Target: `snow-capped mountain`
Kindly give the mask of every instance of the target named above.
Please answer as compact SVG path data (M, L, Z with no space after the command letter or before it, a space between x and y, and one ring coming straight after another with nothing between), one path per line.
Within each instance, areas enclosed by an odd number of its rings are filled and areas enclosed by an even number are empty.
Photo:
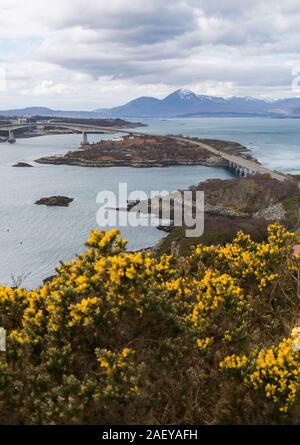
M21 114L66 117L95 118L137 118L147 117L151 118L156 117L197 117L215 116L226 117L230 116L234 117L247 116L294 117L300 117L300 98L292 98L276 100L263 100L250 97L233 97L227 98L204 95L199 95L187 89L182 88L175 91L163 99L159 99L152 97L143 96L133 100L124 105L111 108L102 108L91 111L70 111L52 110L47 108L35 107L19 110L10 110L0 111L1 115L16 115Z
M140 97L122 106L115 107L110 109L99 109L95 111L104 115L112 117L176 117L209 116L293 116L300 116L300 98L277 100L272 101L258 99L250 97L234 97L226 98L204 95L199 95L187 89L178 89L161 100L151 97Z

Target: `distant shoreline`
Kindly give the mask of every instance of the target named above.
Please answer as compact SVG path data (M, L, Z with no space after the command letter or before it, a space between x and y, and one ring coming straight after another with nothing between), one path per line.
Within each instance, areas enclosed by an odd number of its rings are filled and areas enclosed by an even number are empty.
M78 119L62 118L59 122L55 121L56 122L49 121L50 118L35 116L33 120L24 124L25 126L20 125L20 129L16 123L10 122L0 125L0 143L8 141L7 133L9 128L11 127L14 133L14 139L17 140L53 135L83 134L80 127L86 126L91 128L88 132L88 134L106 134L105 127L111 134L118 133L118 130L128 131L129 132L136 128L148 126L146 124L139 122L133 122L120 119L98 119L94 121L90 119ZM79 128L75 128L78 124ZM95 129L99 126L99 130Z

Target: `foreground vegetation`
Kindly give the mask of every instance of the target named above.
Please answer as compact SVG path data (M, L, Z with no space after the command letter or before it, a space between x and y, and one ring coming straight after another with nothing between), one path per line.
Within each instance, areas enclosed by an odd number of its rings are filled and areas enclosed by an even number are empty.
M297 396L300 382L300 343L299 314L300 291L299 258L292 254L293 235L279 225L270 225L266 242L257 242L241 232L237 234L233 242L218 246L199 245L186 257L161 256L158 260L148 252L128 253L117 231L91 233L86 252L67 264L61 264L54 279L35 291L0 287L0 325L7 330L7 352L0 355L0 422L17 424L136 423L184 423L188 424L239 423L299 423L300 408Z

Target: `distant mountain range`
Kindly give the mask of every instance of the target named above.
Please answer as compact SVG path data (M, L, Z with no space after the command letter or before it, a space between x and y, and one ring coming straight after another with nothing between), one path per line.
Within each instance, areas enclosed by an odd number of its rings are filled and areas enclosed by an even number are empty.
M180 89L175 91L163 99L159 99L152 97L140 97L131 101L124 105L111 108L100 108L93 111L68 111L54 110L43 107L33 107L21 109L9 110L0 111L0 114L8 116L24 115L58 117L89 118L113 118L117 117L124 118L151 118L158 117L162 118L181 117L241 117L246 116L293 117L300 117L300 98L291 98L275 100L267 100L257 99L250 97L234 97L226 98L196 94L190 90L184 89Z

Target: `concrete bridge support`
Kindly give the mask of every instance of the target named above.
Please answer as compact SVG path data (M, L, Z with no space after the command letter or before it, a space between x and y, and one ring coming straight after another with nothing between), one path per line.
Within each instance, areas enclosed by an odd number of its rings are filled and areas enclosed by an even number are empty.
M16 141L14 135L13 131L11 130L9 130L9 134L8 141L10 143L14 143Z
M233 162L229 161L229 169L234 172L234 174L238 176L242 176L242 171L243 169L237 164Z
M234 172L234 174L240 177L245 177L256 174L256 172L246 167L241 166L236 163L232 161L228 161L228 166L230 170Z
M88 140L87 133L83 131L82 134L82 138L81 145L87 145L89 144Z
M248 169L243 167L239 167L239 176L242 177L247 177L248 175Z

